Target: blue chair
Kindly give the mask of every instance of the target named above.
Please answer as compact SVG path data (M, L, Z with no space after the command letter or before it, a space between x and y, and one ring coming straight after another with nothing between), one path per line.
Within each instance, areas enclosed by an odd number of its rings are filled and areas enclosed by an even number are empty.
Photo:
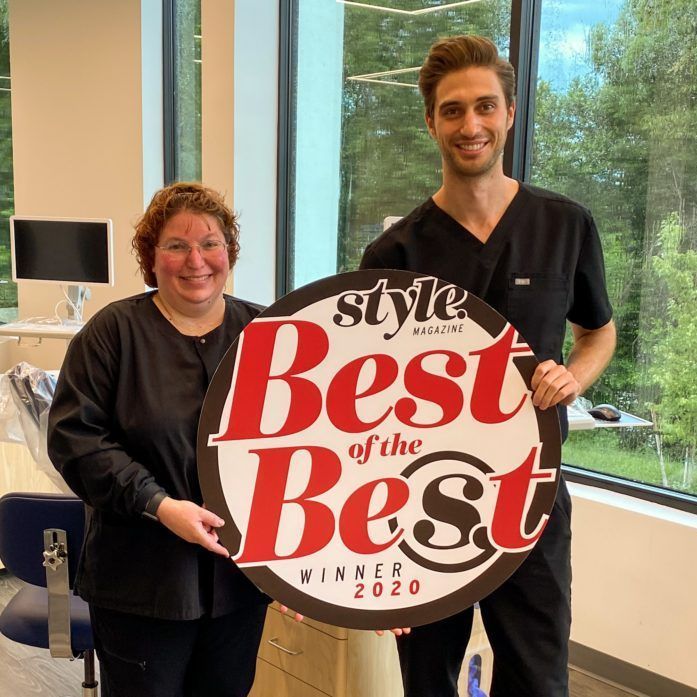
M74 496L36 493L9 493L0 498L0 557L8 571L26 583L10 601L0 616L0 632L11 640L27 645L49 649L53 657L84 658L83 697L98 695L95 673L94 648L88 606L82 599L71 594L84 533L85 511L83 502Z

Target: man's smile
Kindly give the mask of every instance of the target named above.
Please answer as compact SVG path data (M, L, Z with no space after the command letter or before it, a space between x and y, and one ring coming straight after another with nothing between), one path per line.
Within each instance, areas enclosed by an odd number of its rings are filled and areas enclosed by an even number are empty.
M480 141L473 143L457 143L456 146L457 148L466 152L476 152L481 150L487 145L488 141Z

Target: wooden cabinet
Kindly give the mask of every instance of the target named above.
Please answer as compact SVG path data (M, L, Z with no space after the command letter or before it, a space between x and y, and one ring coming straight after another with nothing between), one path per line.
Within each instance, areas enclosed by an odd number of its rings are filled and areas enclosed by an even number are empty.
M322 692L274 666L259 658L257 662L256 678L250 697L326 697L326 693Z
M373 632L339 628L308 619L300 623L280 613L275 604L269 608L257 662L257 675L251 697L404 697L395 642L391 634L380 637ZM478 611L459 682L461 695L467 695L467 678L470 659L476 654L480 655L482 676L480 686L488 691L493 660Z
M340 628L307 619L301 623L281 614L275 605L269 608L257 662L257 675L251 697L371 697L402 697L402 689L395 643L391 636L379 637L372 632Z

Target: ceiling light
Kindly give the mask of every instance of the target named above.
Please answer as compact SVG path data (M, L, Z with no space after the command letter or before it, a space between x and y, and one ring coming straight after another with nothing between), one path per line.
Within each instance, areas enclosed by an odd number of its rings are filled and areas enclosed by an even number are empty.
M360 2L356 0L335 0L339 3L351 6L360 7L377 11L405 15L415 16L437 12L447 9L467 5L475 2L479 2L483 0L461 0L457 2L453 2L442 5L423 8L415 10L405 10L387 7L364 2Z
M347 76L347 80L375 83L392 85L417 89L418 85L415 83L407 83L385 79L384 78L395 75L418 72L420 71L420 67L412 67L408 68L398 69L352 76Z

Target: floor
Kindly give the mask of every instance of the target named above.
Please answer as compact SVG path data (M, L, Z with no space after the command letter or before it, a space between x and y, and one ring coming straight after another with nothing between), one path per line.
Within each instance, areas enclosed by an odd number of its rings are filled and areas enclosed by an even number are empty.
M0 696L5 697L77 697L81 696L82 662L62 659L52 659L47 650L36 649L15 643L0 635ZM635 693L631 693L606 684L593 677L571 669L571 697L634 697ZM7 602L21 585L19 581L5 573L0 573L0 608L4 607Z
M594 677L573 669L570 669L570 697L644 697L635 692L629 692L614 686L606 684Z

